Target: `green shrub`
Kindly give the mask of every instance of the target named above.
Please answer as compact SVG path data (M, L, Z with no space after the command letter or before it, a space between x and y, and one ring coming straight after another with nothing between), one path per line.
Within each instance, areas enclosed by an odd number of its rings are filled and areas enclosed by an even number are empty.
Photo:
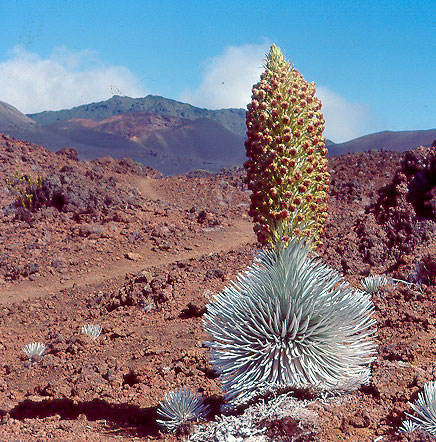
M39 195L42 188L42 177L35 179L28 175L17 171L13 177L5 180L8 188L14 195L18 206L28 209L33 212L40 208L42 204Z

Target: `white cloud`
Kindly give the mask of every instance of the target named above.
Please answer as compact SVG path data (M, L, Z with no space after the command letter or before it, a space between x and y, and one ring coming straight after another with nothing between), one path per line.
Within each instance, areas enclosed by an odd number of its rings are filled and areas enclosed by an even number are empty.
M249 44L237 47L233 46L228 48L221 54L206 61L202 81L199 87L193 90L185 90L178 99L200 107L205 107L210 109L229 108L244 108L250 101L252 85L258 81L265 62L266 55L269 49L269 43L259 45ZM319 87L317 94L322 101L326 125L325 136L336 142L346 141L371 132L371 125L373 118L370 106L352 102L332 91L327 87Z
M135 97L145 96L147 92L140 85L139 81L128 68L121 66L108 66L103 64L95 52L89 50L71 51L64 47L54 49L48 57L44 58L17 45L9 54L8 60L0 61L0 99L14 106L24 113L31 113L46 110L56 110L73 107L81 104L108 99L114 94ZM193 90L186 90L180 95L179 99L199 107L214 109L235 107L243 109L250 100L252 85L258 81L264 65L269 42L262 44L252 44L228 47L221 55L211 58L204 63L203 79L199 87ZM373 117L369 106L351 102L324 86L319 86L317 94L322 101L326 125L325 136L336 142L345 141L375 131L371 127Z
M324 116L326 129L324 135L333 141L338 143L350 140L357 137L376 131L375 129L371 129L373 117L372 112L369 106L357 103L352 103L336 93L323 86L317 87L316 95L320 98L323 105L322 110Z
M196 90L186 90L180 95L179 99L198 107L205 107L210 109L229 108L241 108L246 106L250 101L252 85L258 81L265 62L266 55L269 49L269 43L259 44L260 45L249 44L237 47L233 46L229 47L220 55L207 60L205 64L203 78L201 85Z
M146 95L145 91L138 84L138 79L124 66L107 66L102 63L94 52L87 50L74 52L63 47L55 49L47 58L43 58L36 54L28 51L21 46L17 46L10 52L8 60L0 61L0 100L9 103L24 113L32 113L47 110L57 110L95 101L105 100L116 94L137 97Z

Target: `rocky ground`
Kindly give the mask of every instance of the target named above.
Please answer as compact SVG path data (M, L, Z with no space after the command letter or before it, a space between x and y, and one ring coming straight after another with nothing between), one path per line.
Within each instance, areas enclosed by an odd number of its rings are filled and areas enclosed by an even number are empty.
M216 414L223 399L215 372L210 369L201 319L207 302L251 262L257 247L248 212L249 193L243 181L243 169L214 174L192 173L188 176L162 177L158 172L127 160L103 159L81 163L71 148L54 154L45 149L0 134L0 274L0 439L4 441L175 441L183 437L164 432L155 423L157 406L167 392L188 386L202 393ZM332 179L329 218L321 257L356 286L365 275L383 273L408 282L386 287L374 296L378 354L372 368L372 384L342 397L320 398L309 394L292 401L294 412L284 416L267 412L259 424L266 428L265 441L423 441L429 437L423 433L398 434L398 428L425 383L436 378L434 339L436 335L436 244L434 231L436 216L436 184L425 177L436 176L436 162L427 150L405 154L386 152L353 154L330 159L329 166ZM40 209L34 212L12 206L15 198L4 181L17 173L42 178L38 193ZM43 342L49 349L39 361L28 362L22 347L32 342ZM80 332L85 324L100 324L103 332L95 341ZM248 409L228 418L242 420ZM242 433L233 435L226 440L243 440Z

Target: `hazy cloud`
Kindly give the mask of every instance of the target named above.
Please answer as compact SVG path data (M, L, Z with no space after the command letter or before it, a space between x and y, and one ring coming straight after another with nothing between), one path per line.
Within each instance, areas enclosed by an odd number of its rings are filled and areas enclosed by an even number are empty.
M136 97L146 96L146 92L140 85L139 81L127 67L104 65L95 52L89 50L71 51L64 47L54 49L48 57L44 58L17 45L8 55L8 59L0 62L0 99L14 106L24 113L31 113L46 110L57 110L95 101L105 100L115 94ZM264 65L269 43L228 47L221 55L211 58L204 63L203 79L199 87L193 90L185 90L178 98L193 105L212 109L227 108L244 108L250 100L252 85L258 81ZM344 141L375 131L371 110L368 106L351 102L324 86L319 86L317 94L321 98L326 122L325 136L336 142Z
M378 130L373 125L373 117L371 109L369 106L357 103L352 103L334 92L323 86L317 88L317 96L321 99L322 105L322 110L326 123L326 129L324 135L328 138L335 142L343 142Z
M14 106L24 113L31 113L46 110L56 110L68 108L86 103L108 99L115 94L136 97L147 95L138 83L138 79L124 66L107 66L102 63L94 52L87 50L74 52L63 47L55 49L47 58L43 58L36 54L26 50L21 46L17 46L8 54L9 58L0 62L0 99Z
M214 109L234 107L235 108L244 108L250 101L252 85L258 81L265 62L266 55L269 49L269 43L258 45L245 45L238 47L233 46L226 49L223 54L209 59L205 64L202 82L196 90L185 90L179 99L199 107ZM368 106L351 102L326 87L319 87L317 93L323 104L323 110L326 121L326 127L325 136L336 142L343 142L376 130L371 130L372 115L371 110Z
M179 99L199 107L205 107L210 109L229 108L241 108L246 106L250 100L252 85L257 82L262 71L265 63L266 54L269 49L269 43L264 43L259 45L249 44L237 47L233 46L229 47L220 55L207 60L204 64L204 70L202 82L198 88L194 90L186 90L180 95Z

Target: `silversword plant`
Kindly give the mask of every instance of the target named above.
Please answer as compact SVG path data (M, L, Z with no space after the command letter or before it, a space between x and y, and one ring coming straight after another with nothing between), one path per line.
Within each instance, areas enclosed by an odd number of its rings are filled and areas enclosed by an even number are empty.
M369 364L374 360L375 345L373 341L375 321L372 317L373 306L369 294L349 286L341 275L317 259L309 257L309 246L294 236L285 248L260 250L254 263L208 305L203 325L211 340L205 344L211 349L210 356L212 367L219 373L222 386L230 405L246 402L269 386L276 388L299 388L314 387L326 390L358 388L360 384L368 382L370 374Z
M39 361L47 350L47 348L45 344L38 342L35 342L28 344L23 347L23 350L27 357L29 361L34 362Z
M413 409L417 414L417 417L406 412L406 414L410 421L404 421L399 431L412 431L417 428L421 428L432 435L436 435L436 381L431 381L424 385L424 392L419 392L417 400L415 404L410 404Z
M100 325L94 324L87 324L82 327L81 332L95 340L99 337L102 331L102 327Z
M406 420L405 419L399 428L399 432L412 432L416 430L416 429L420 426L411 420Z
M160 402L158 410L158 415L164 419L158 420L156 421L162 426L171 431L176 431L181 426L191 421L196 420L207 415L209 411L208 407L204 402L201 396L192 390L188 389L183 389L172 392L165 393L164 401Z
M362 287L366 292L370 294L374 294L378 292L381 287L389 284L393 284L393 279L384 275L374 274L376 275L371 275L364 278L361 282Z

